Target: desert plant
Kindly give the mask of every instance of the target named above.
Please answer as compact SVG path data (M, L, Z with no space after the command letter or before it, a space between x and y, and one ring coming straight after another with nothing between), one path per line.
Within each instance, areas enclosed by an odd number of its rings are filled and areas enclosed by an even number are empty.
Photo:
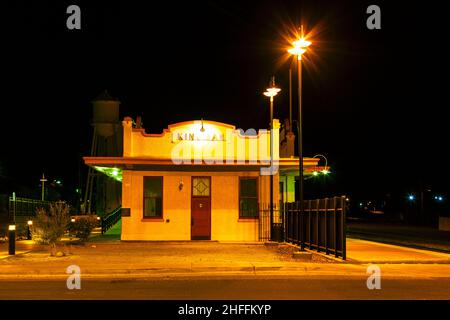
M50 204L48 212L43 208L37 208L37 214L33 228L33 239L42 244L49 244L53 254L57 244L61 239L65 232L70 221L69 206L64 202L59 201L53 204Z
M81 217L83 218L79 218L75 221L70 223L69 226L69 233L75 235L81 242L85 242L86 241L97 224L97 221L95 217Z

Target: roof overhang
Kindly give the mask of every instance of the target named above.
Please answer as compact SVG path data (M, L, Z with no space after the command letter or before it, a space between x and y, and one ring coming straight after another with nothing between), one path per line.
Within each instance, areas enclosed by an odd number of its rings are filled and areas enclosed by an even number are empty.
M269 161L258 161L246 162L233 160L225 161L192 160L188 161L183 160L161 159L130 157L83 157L85 164L93 168L118 181L122 180L122 170L149 171L175 171L198 172L219 172L248 171L256 171L271 165ZM283 158L274 161L274 164L279 166L280 173L289 174L298 174L299 164L298 158ZM303 162L305 174L309 174L321 168L326 169L325 167L318 167L319 158L303 158Z

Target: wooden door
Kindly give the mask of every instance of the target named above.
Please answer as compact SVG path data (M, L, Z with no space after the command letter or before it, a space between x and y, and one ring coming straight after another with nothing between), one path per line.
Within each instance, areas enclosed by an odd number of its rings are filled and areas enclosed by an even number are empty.
M192 180L191 207L191 240L211 240L211 204L210 181L210 177L193 177Z

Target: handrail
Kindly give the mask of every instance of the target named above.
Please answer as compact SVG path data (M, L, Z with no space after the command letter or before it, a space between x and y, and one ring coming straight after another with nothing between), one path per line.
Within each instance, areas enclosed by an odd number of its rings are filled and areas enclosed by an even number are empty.
M121 206L120 206L114 210L110 213L103 217L102 216L101 223L101 231L103 235L106 231L107 231L119 221L121 217Z

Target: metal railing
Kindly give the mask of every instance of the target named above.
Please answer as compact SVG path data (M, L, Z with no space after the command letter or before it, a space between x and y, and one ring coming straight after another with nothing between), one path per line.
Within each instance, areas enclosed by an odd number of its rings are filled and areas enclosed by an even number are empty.
M121 218L121 207L118 207L110 213L103 217L102 216L101 223L101 233L103 234L116 224Z
M302 248L306 248L327 254L333 254L337 257L342 257L345 261L346 257L346 196L311 200L304 201L303 215L300 211L298 202L284 204L282 208L284 224L284 238L286 242L292 243L298 245Z
M346 196L311 200L305 200L302 214L300 210L299 202L290 203L274 204L274 214L273 225L270 224L270 206L265 204L260 204L259 217L259 241L270 241L287 242L297 245L301 248L306 248L327 254L333 254L337 257L342 257L345 261L346 257Z
M258 227L259 241L270 241L272 240L282 242L284 239L284 235L283 228L284 230L283 220L283 216L280 212L280 206L274 202L273 207L274 205L273 213L274 217L273 222L273 227L271 227L270 220L270 204L261 203L259 206L259 222ZM273 231L273 237L270 236Z

